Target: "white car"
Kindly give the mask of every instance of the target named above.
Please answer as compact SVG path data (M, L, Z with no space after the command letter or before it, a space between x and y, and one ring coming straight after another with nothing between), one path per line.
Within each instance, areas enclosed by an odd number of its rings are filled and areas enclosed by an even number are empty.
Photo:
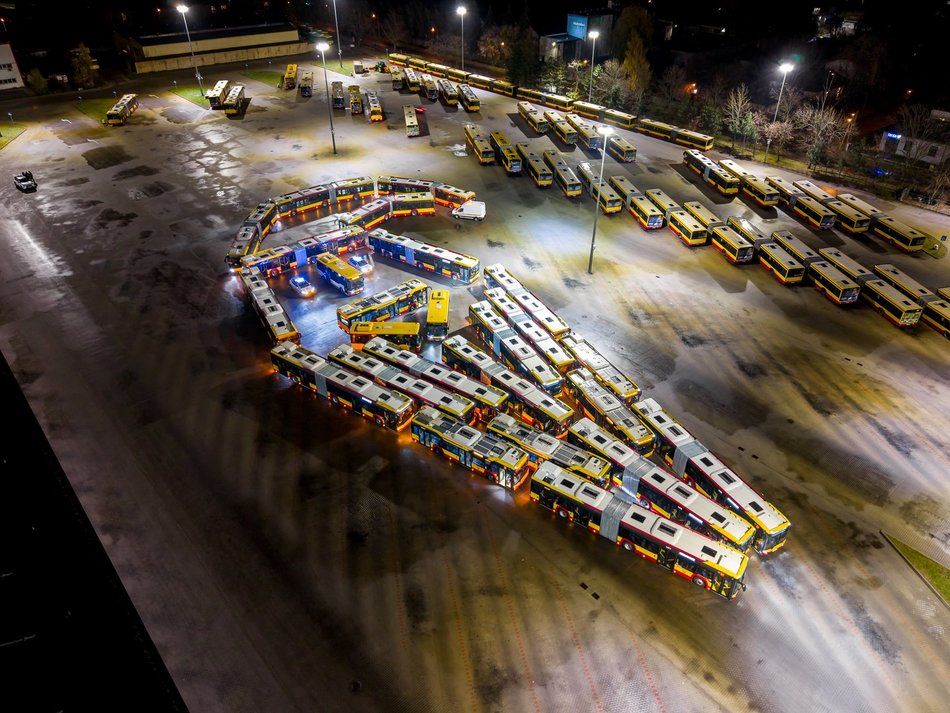
M484 202L471 200L456 208L451 212L452 216L457 219L469 219L479 221L483 220L486 215L486 206Z
M347 259L348 264L354 267L364 275L372 273L374 268L374 264L371 257L366 254L355 254Z
M14 182L17 188L22 191L35 191L37 188L37 184L31 172L29 171L25 171L14 176Z
M315 289L309 281L304 277L299 275L291 278L290 283L296 292L303 297L312 297L315 293Z

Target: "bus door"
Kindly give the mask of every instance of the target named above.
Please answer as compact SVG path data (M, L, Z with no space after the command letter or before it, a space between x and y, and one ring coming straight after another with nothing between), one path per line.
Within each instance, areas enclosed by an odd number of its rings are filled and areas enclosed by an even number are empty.
M718 593L727 598L731 598L731 593L735 586L743 586L730 578L725 577L721 572L716 571L713 575L712 579L709 583L710 589L714 592Z
M661 547L658 552L657 560L657 564L672 571L673 570L678 559L677 552L669 548Z

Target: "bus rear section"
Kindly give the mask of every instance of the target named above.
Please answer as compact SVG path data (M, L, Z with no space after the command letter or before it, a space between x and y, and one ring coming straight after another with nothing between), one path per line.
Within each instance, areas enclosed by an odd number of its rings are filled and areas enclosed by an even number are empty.
M221 80L216 83L212 89L207 92L206 97L212 109L216 109L221 108L229 90L229 80Z
M807 275L815 288L835 304L842 305L852 304L857 301L861 289L859 285L842 273L829 262L821 260L810 263L807 267Z
M448 336L449 306L449 291L444 289L431 289L430 294L426 324L426 338L432 341L442 341Z
M482 134L480 128L473 124L465 124L464 128L464 132L466 143L481 165L487 165L495 162L495 152L487 138Z
M760 264L768 271L781 283L786 285L799 284L803 281L805 270L803 265L775 242L768 242L759 246L758 256Z
M729 225L720 225L711 229L711 242L724 256L730 262L734 264L741 264L753 261L754 253L753 245Z
M880 279L873 279L862 282L861 297L893 324L902 328L915 326L920 320L923 310L920 305L888 283Z
M668 227L681 239L683 243L690 247L705 245L709 242L709 234L706 228L693 216L685 210L677 210L671 212L668 220Z
M490 143L495 152L496 161L501 165L509 175L516 175L521 173L522 169L521 161L514 147L503 132L496 131L490 133L489 138Z

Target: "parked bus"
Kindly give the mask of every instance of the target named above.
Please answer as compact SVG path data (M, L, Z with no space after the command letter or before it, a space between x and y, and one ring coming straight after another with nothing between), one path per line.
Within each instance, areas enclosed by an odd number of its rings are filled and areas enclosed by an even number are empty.
M543 160L553 173L554 181L562 191L566 197L570 198L578 196L583 193L583 187L570 167L562 160L557 152L548 150L542 153Z
M369 244L377 254L390 260L433 273L469 285L479 277L480 264L477 258L390 232L382 228L376 228L367 235Z
M469 321L475 334L490 351L509 368L531 380L537 386L553 396L558 396L562 389L564 381L562 376L553 368L502 319L487 300L482 300L469 305Z
M521 161L515 149L511 144L505 134L499 131L494 131L489 134L490 143L495 152L495 157L497 162L504 167L505 171L511 175L518 174L522 171Z
M305 386L332 403L347 409L384 427L397 431L406 426L412 416L414 405L411 399L390 390L380 387L371 380L328 362L316 354L294 343L282 342L271 351L271 357L275 370L295 383Z
M467 71L456 68L451 68L451 67L446 70L446 78L455 82L462 84L467 83L471 74Z
M753 251L757 251L762 244L773 242L772 238L768 237L763 233L748 219L734 216L730 216L727 220L727 225L734 230L753 246Z
M138 109L139 102L136 94L126 94L122 96L106 114L106 123L109 125L124 125L135 111Z
M602 120L605 107L603 106L583 101L578 100L573 103L572 110L574 113L584 117L596 120Z
M405 84L407 89L411 92L416 93L420 91L420 80L414 68L407 68L404 71Z
M457 208L471 201L476 200L476 192L457 188L444 183L437 183L433 185L432 191L436 203L450 208Z
M727 159L723 159L718 163L722 168L739 179L741 183L741 192L748 196L761 206L768 207L776 205L779 201L779 195L776 189L765 180L747 171L734 161Z
M602 181L599 177L594 175L593 170L588 162L580 162L578 166L578 175L581 183L605 214L610 214L622 211L624 206L623 200L608 184Z
M352 296L361 293L364 287L364 276L359 270L345 262L335 255L329 253L325 253L317 256L317 269L327 282L338 289L343 295Z
M771 237L777 243L789 254L806 268L812 263L823 260L820 255L801 240L788 231L773 231Z
M413 440L441 455L509 490L517 489L528 475L528 458L525 452L502 441L496 436L484 433L433 408L425 406L412 419L411 433Z
M574 411L560 400L548 394L522 378L458 335L453 335L444 340L442 346L442 358L445 363L471 377L505 392L508 396L508 412L533 427L562 438L574 417Z
M666 222L664 214L654 204L647 196L641 194L631 197L628 207L628 211L633 215L645 230L653 230L663 228Z
M629 179L624 176L609 176L608 183L612 189L616 192L621 199L624 207L629 209L630 204L634 196L642 195L642 193Z
M647 189L644 194L660 211L666 220L672 211L681 209L681 207L660 189Z
M379 122L384 121L384 116L382 106L375 91L367 91L366 94L367 105L371 122Z
M926 303L923 307L923 312L921 316L921 321L932 328L945 338L950 338L950 301L943 299L939 299Z
M554 134L561 142L567 145L573 145L577 139L577 135L574 129L564 118L560 113L553 111L545 111L543 115Z
M510 97L515 97L516 86L506 81L498 79L491 79L491 90L495 93Z
M637 125L633 128L642 133L674 143L703 151L710 150L714 143L713 137L688 130L646 118L638 117Z
M402 90L405 86L405 75L403 70L398 67L391 67L390 76L393 90L396 91Z
M733 599L746 588L743 580L748 561L747 556L729 546L692 531L638 505L630 504L578 476L569 473L552 463L544 463L531 478L530 493L532 500L571 522L587 529L701 587L728 599Z
M624 163L635 162L637 157L637 148L622 138L616 137L612 137L606 144L606 152L612 156L618 161Z
M388 53L388 59L389 63L398 67L404 67L408 66L409 56L399 53Z
M543 93L541 102L543 105L553 109L565 112L571 111L574 103L574 100L566 96L550 93Z
M488 140L480 132L479 128L473 124L465 124L464 131L466 142L481 165L493 164L495 160L495 152Z
M868 216L872 222L885 214L881 210L853 195L845 192L845 194L838 194L837 199L854 209Z
M442 289L431 289L426 324L426 337L432 341L442 341L448 336L449 300L450 291Z
M436 81L439 93L446 104L450 106L457 106L459 99L459 92L453 83L446 79L440 79Z
M350 85L348 89L350 104L350 110L352 115L360 115L364 113L362 94L361 89L359 85Z
M427 73L420 74L420 94L431 101L438 101L439 95L438 88L434 79Z
M291 90L296 88L297 76L298 69L296 64L287 64L285 72L282 81L282 88L286 90Z
M889 216L883 215L875 218L872 223L872 228L873 233L905 252L916 252L923 249L926 237L924 233Z
M795 197L791 206L791 211L795 214L803 218L810 224L817 229L829 229L835 226L835 213L817 200L807 195L801 195Z
M629 408L604 387L590 371L585 368L580 368L568 373L566 384L568 391L581 409L582 414L615 435L640 454L648 456L654 452L656 440L653 434Z
M734 264L741 264L751 262L754 257L754 246L729 225L721 225L713 228L710 232L710 242L730 262Z
M542 112L534 108L529 102L523 101L518 102L518 110L519 114L534 131L539 134L547 133L550 128Z
M818 252L825 261L829 262L844 274L859 285L875 277L873 273L855 260L845 255L839 250L835 248L821 248Z
M408 397L423 407L427 406L437 409L452 418L472 426L475 421L474 404L469 399L443 389L428 381L409 374L397 367L388 364L360 351L349 345L340 345L329 352L327 359L331 362L371 379L379 385Z
M785 250L777 242L767 242L759 246L758 253L760 264L780 282L785 285L800 284L803 280L805 272L805 267Z
M396 366L411 375L424 378L440 387L459 394L473 402L477 418L486 423L506 409L508 397L505 392L452 369L446 365L428 360L381 337L376 337L366 342L363 348L364 353L392 366ZM396 325L413 323L373 323Z
M294 324L276 298L272 290L259 290L251 294L250 302L262 324L274 343L285 341L300 342L300 334Z
M610 464L603 458L581 448L529 427L507 414L499 414L488 424L487 431L512 444L528 454L529 469L535 470L544 462L549 461L602 487L610 486Z
M611 109L604 109L602 120L606 123L611 124L620 128L630 130L634 129L636 124L637 119L636 115L631 114L617 110Z
M543 104L542 98L543 92L539 90L533 89L527 87L517 86L514 90L514 98L528 102L533 102L539 104Z
M576 365L572 356L555 340L502 288L488 288L484 293L486 299L500 316L559 373L563 375Z
M404 120L406 129L406 135L410 138L420 136L420 131L419 124L414 105L403 105Z
M313 89L313 72L304 72L300 80L299 89L301 97L311 97ZM341 96L342 94L342 83L341 85Z
M836 223L837 226L854 235L866 232L869 228L871 219L866 215L858 210L839 200L826 201L824 205L835 213Z
M738 178L722 168L698 150L691 149L683 152L683 161L686 166L703 178L706 183L710 185L723 195L733 195L739 192L740 182Z
M618 369L591 344L574 332L562 338L562 344L572 355L579 364L593 374L598 381L619 400L626 405L632 404L640 395L640 388L632 379Z
M912 299L890 284L881 279L869 279L861 284L861 296L888 320L898 327L908 327L915 326L921 319L923 308Z
M378 176L376 181L377 191L380 195L385 194L414 193L432 193L435 184L431 181L409 178L390 176Z
M931 301L938 300L940 296L911 278L892 264L876 264L872 269L876 276L887 282L922 306Z
M810 279L814 287L834 303L840 305L846 305L856 302L860 291L860 286L827 261L821 260L809 263L806 267L806 274Z
M225 80L220 80L206 93L206 97L212 109L223 107L223 103L227 95L229 87L229 80L223 79Z
M529 175L539 188L552 185L554 179L553 172L549 169L540 156L532 153L527 159L523 161L523 165L527 165Z
M830 201L835 200L835 196L825 190L810 180L798 180L793 182L793 185L804 194L813 198L820 203L826 204Z
M423 193L398 193L392 196L391 201L392 203L392 217L401 217L409 215L431 215L435 213L435 200L430 192ZM366 226L367 231L372 226Z
M448 67L437 63L428 62L425 68L429 74L435 77L443 78L447 76Z
M384 321L412 312L428 303L429 286L417 279L412 278L384 291L355 301L337 308L337 323L344 332L349 333L349 326L355 322Z
M668 221L668 226L675 234L679 236L683 243L690 247L706 245L709 241L709 233L705 227L693 216L685 210L674 210L669 214Z
M709 231L713 228L727 224L702 203L697 201L688 201L683 204L683 209L696 219L699 223Z
M458 88L459 100L466 112L480 112L480 101L472 88L466 84L460 84Z
M780 202L790 208L794 203L796 198L805 194L793 185L793 182L778 176L767 176L765 180L778 194Z
M244 107L245 97L245 86L241 84L236 84L231 86L227 96L222 106L226 115L236 115L241 113Z
M492 90L493 79L484 75L472 74L468 74L467 81L470 86L488 91Z
M345 110L346 106L346 98L342 81L333 81L331 84L332 108L335 109Z
M568 114L566 117L567 122L573 127L577 135L577 141L583 145L588 151L603 150L603 136L597 132L592 124L573 114Z
M388 343L399 347L417 352L421 349L423 340L419 323L415 322L388 321L386 322L357 322L352 324L350 328L350 344L357 349L362 349L369 342L378 338L383 338Z

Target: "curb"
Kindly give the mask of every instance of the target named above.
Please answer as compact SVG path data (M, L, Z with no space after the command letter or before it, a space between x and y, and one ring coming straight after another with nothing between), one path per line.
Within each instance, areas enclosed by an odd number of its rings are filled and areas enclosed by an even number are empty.
M950 604L934 587L927 579L907 558L883 530L878 531L884 538L911 569L932 592L938 600L948 609L950 609Z

